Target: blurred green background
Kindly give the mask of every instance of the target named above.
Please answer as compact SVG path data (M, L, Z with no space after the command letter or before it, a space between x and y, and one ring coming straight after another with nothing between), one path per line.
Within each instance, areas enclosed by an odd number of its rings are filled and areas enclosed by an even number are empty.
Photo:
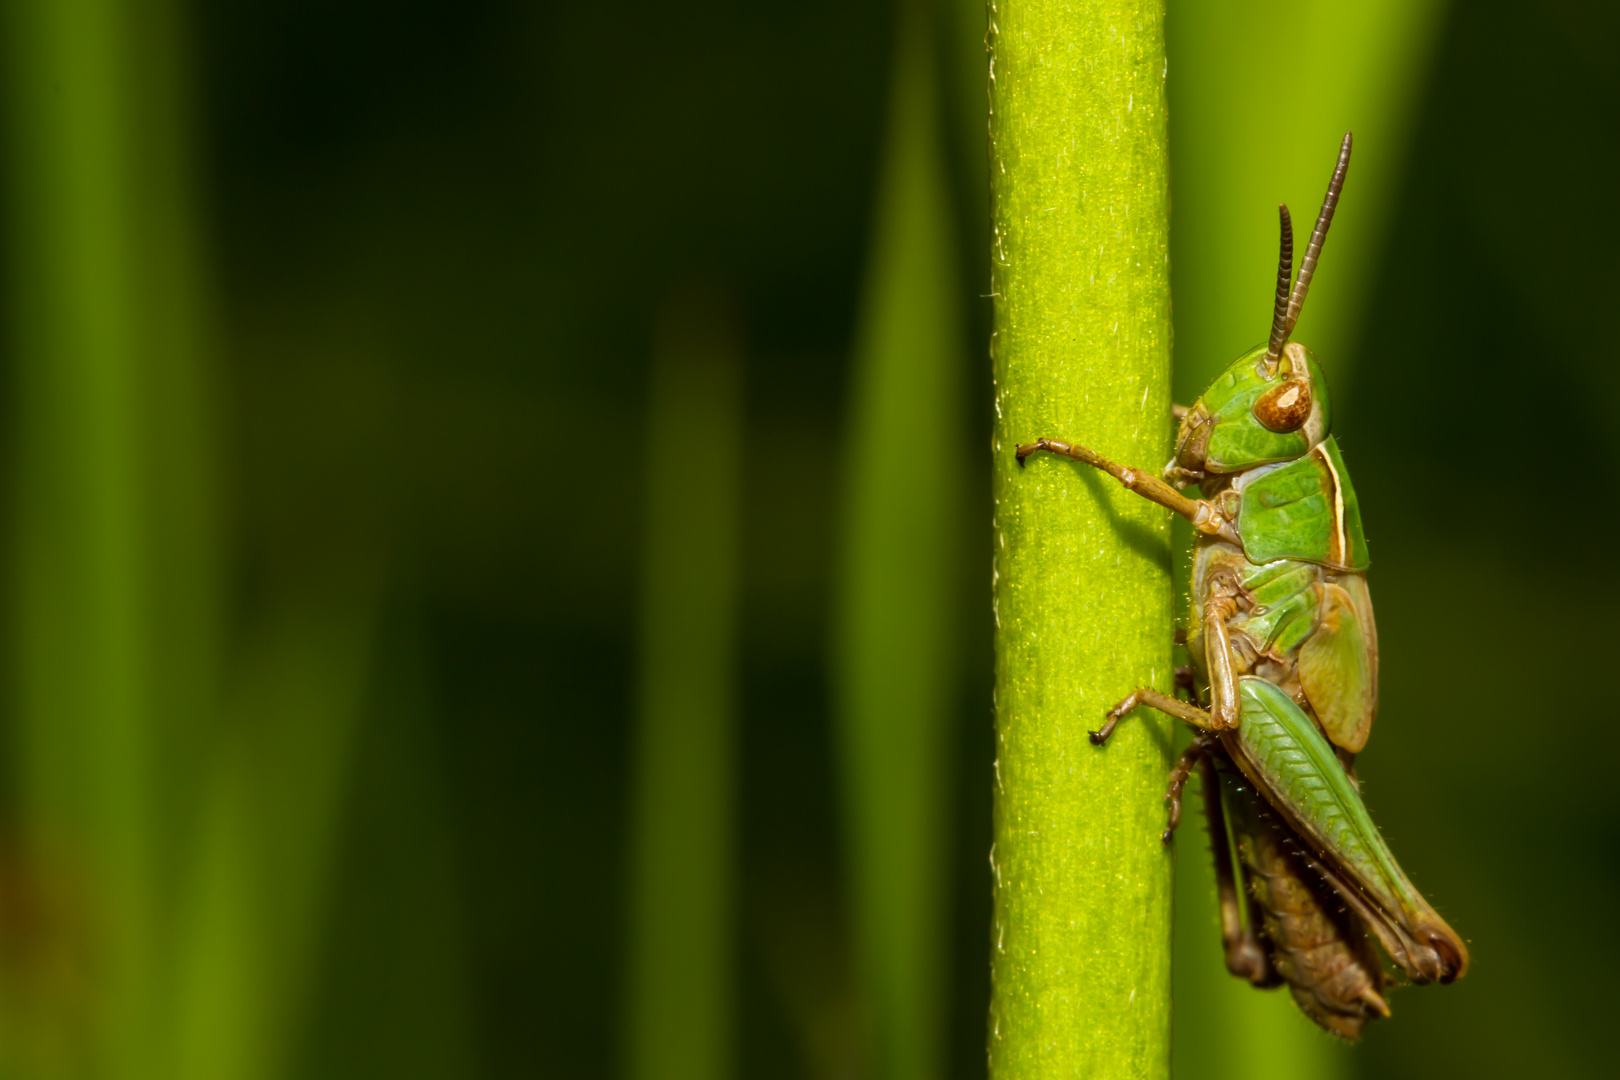
M0 1077L973 1077L985 1070L990 758L983 4L969 1L573 5L359 1L5 0L3 32L3 645L0 674ZM1620 11L1607 4L1169 2L1177 397L1184 400L1268 328L1277 200L1312 218L1344 128L1357 131L1357 159L1298 335L1323 358L1370 535L1383 658L1381 719L1360 766L1369 803L1410 873L1472 945L1474 969L1455 987L1401 991L1358 1049L1332 1046L1287 1006L1223 976L1199 830L1178 839L1177 1076L1604 1075L1609 970L1619 958L1620 818L1608 789L1620 738L1605 669L1614 662L1620 351L1611 340L1620 221L1608 189L1620 163Z

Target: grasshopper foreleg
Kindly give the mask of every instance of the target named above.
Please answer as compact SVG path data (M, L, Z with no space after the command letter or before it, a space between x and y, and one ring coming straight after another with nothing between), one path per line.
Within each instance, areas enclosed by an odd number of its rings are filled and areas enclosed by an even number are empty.
M1130 490L1184 517L1202 532L1236 543L1240 542L1231 524L1215 505L1205 500L1189 500L1171 485L1152 473L1118 464L1079 444L1044 436L1032 443L1020 445L1016 450L1016 457L1021 468L1031 454L1043 451L1085 463L1108 473Z
M1203 602L1206 662L1209 675L1211 712L1217 725L1227 730L1239 727L1239 710L1237 696L1237 666L1234 661L1227 624L1236 609L1237 585L1227 574L1212 574L1205 588Z

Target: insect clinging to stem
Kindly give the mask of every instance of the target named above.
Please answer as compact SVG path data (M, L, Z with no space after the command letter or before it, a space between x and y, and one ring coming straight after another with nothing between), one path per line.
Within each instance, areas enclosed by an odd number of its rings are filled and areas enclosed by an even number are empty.
M1100 747L1131 710L1144 705L1191 724L1196 736L1171 773L1168 842L1179 819L1182 786L1199 771L1212 833L1228 969L1260 987L1286 983L1305 1014L1336 1036L1356 1039L1369 1019L1388 1014L1384 977L1370 938L1413 983L1450 982L1468 970L1467 946L1409 882L1369 817L1352 770L1377 714L1378 644L1366 574L1370 562L1354 486L1331 431L1330 397L1315 354L1292 339L1348 173L1353 137L1348 133L1295 277L1291 214L1280 204L1280 254L1269 338L1234 361L1179 418L1174 455L1159 475L1119 464L1074 441L1047 437L1017 447L1019 465L1038 452L1069 458L1108 472L1130 490L1186 518L1196 529L1190 618L1184 641L1192 664L1177 674L1191 701L1141 686L1115 705L1091 740ZM1182 494L1195 484L1201 499Z

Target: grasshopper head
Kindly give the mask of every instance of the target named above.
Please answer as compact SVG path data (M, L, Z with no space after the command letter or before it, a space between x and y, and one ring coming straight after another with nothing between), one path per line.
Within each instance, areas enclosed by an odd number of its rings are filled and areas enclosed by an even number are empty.
M1329 433L1330 410L1327 383L1312 353L1296 342L1285 345L1275 367L1268 365L1265 347L1259 347L1236 360L1188 411L1181 424L1173 466L1191 473L1225 474L1238 472L1258 465L1295 459L1306 454Z
M1175 457L1166 470L1167 474L1196 480L1208 474L1228 474L1265 464L1294 459L1305 455L1328 434L1330 414L1326 382L1310 350L1289 341L1306 295L1345 180L1352 144L1350 132L1345 134L1338 161L1296 280L1293 276L1293 230L1287 206L1279 205L1281 241L1272 330L1268 344L1239 357L1191 408L1182 420Z

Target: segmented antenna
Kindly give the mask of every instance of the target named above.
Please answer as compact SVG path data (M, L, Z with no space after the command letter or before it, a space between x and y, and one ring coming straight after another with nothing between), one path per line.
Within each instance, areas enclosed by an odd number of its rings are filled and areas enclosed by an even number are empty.
M1289 302L1283 334L1284 342L1291 335L1307 293L1346 175L1352 148L1352 135L1348 131L1343 139L1337 164L1301 265Z
M1273 321L1268 348L1265 359L1268 370L1274 372L1282 349L1288 337L1287 320L1290 302L1290 289L1293 267L1293 231L1290 213L1285 203L1278 205L1280 223L1280 251Z

